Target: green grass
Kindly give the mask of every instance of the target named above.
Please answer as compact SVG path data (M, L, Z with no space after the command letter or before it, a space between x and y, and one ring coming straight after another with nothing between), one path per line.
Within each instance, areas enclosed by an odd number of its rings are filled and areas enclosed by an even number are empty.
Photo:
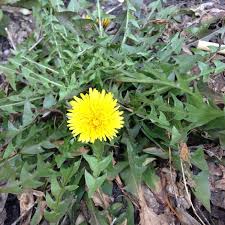
M44 193L47 204L44 217L53 224L58 224L67 214L73 222L77 217L81 199L85 201L93 224L109 224L107 215L116 220L116 224L121 224L127 218L129 225L134 224L134 207L129 198L125 198L126 207L113 203L102 211L95 207L91 197L96 190L112 195L113 181L118 174L121 178L127 193L138 197L138 189L142 181L152 188L159 177L155 174L155 159L159 157L168 160L170 149L172 153L172 165L180 171L179 144L188 141L190 136L196 135L206 141L215 141L224 144L224 111L217 107L212 98L206 98L199 88L200 84L206 87L209 74L219 70L218 66L224 68L224 64L211 64L198 75L191 73L194 65L205 65L211 54L196 50L193 55L182 54L182 45L187 40L179 33L173 32L166 37L167 26L173 26L174 18L177 14L177 9L173 7L163 8L159 0L148 6L153 10L142 18L136 17L140 9L134 7L132 1L127 1L125 14L113 19L120 27L116 35L109 35L97 24L91 20L81 18L71 3L68 9L64 9L60 1L40 1L33 9L37 28L34 34L14 51L7 64L0 64L0 72L4 73L10 86L9 91L0 90L0 106L2 129L0 140L2 150L0 154L0 177L8 181L5 187L0 188L0 192L19 193L28 189L38 189ZM125 116L125 126L113 141L104 144L104 149L95 146L80 143L73 138L66 125L66 112L69 106L68 101L75 95L87 91L89 87L111 91L117 99ZM198 189L193 191L207 209L209 204L209 196L203 196ZM38 216L41 203L37 201L34 206L36 214L31 219L31 225L39 224ZM98 8L93 12L86 10L94 19L105 17L105 13ZM192 154L191 162L205 163L204 154ZM192 176L197 182L207 182L207 172ZM155 19L167 19L169 24L150 23ZM36 42L40 34L43 39L34 49L29 50ZM83 148L89 149L88 156L79 151ZM102 151L100 159L96 157L96 151ZM120 208L124 208L123 213L117 214ZM112 163L113 152L116 165ZM88 185L88 194L84 189ZM207 168L199 168L205 172ZM99 171L96 176L95 170Z

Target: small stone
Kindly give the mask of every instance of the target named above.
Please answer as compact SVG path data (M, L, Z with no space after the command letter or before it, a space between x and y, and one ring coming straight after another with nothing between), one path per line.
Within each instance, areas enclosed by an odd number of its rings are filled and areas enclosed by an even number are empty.
M4 56L8 56L10 54L10 50L9 49L5 49L7 50L4 50L3 54Z

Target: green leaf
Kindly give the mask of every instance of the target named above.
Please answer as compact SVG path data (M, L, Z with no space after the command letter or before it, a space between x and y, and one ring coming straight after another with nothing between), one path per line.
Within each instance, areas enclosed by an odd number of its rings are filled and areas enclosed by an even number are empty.
M60 168L60 172L62 175L63 180L63 184L64 186L68 184L73 176L76 174L79 168L80 164L81 161L76 161L78 162L72 163L74 164L68 167L67 168L63 167Z
M83 156L88 163L92 171L93 171L93 175L96 177L100 175L100 173L104 171L112 161L112 156L110 155L106 157L102 160L98 160L96 157L92 156L86 154L86 155Z
M60 154L61 155L55 155L55 160L57 164L57 167L60 168L62 164L63 164L66 159L66 157Z
M107 172L108 178L109 176L111 180L112 180L122 171L128 166L128 162L124 161L120 162L118 162L114 165L111 165L109 168Z
M169 157L168 153L159 148L154 147L150 147L150 148L143 149L143 152L150 154L154 156L160 157L160 158L164 159L168 159Z
M177 65L179 65L179 69L181 73L186 73L192 68L195 63L196 65L196 62L198 62L200 57L197 55L179 55L174 57L176 61Z
M152 167L148 167L146 171L144 172L143 179L148 186L151 190L155 190L155 188L156 188L159 181L160 181L160 177L156 175L155 169Z
M64 4L62 0L50 0L50 2L53 8L59 12L63 11Z
M44 99L43 104L43 108L48 109L55 105L56 103L56 101L52 94L47 95Z
M0 23L3 17L3 13L1 9L0 10Z
M51 181L51 192L56 199L58 196L59 196L62 189L59 184L56 176L52 176Z
M13 142L10 142L5 150L3 155L3 159L6 159L7 158L16 150L12 143Z
M44 216L46 220L52 223L56 224L60 218L61 217L61 213L53 211L50 211L50 212L46 210L44 212Z
M9 178L13 180L15 180L16 176L16 174L15 169L11 166L13 165L10 165L8 161L5 161L5 162L1 164L0 169L0 176L2 180L8 180Z
M88 188L88 194L89 198L91 198L96 190L102 185L105 180L107 176L106 174L103 175L97 178L94 178L90 173L85 170L85 178L86 184Z
M206 161L204 156L204 152L202 148L198 148L198 149L194 151L191 155L191 163L193 164L200 169L204 171L206 171L204 170L208 171L208 165Z
M160 111L159 121L160 125L166 126L170 126L170 124L167 119L165 115L164 116L163 112Z
M126 211L127 217L127 224L131 225L135 225L134 218L134 209L133 205L129 199L127 199L127 203L128 203Z
M69 186L65 186L65 190L70 191L71 192L76 190L79 186L75 185L67 185Z
M0 193L10 193L17 194L22 192L21 185L20 187L20 182L16 180L17 181L8 182L7 185L3 186L0 187Z
M28 170L28 164L26 163L25 162L21 170L20 177L21 184L23 187L24 188L37 188L43 185L43 183L39 181L37 177L36 177L34 173L31 174Z
M54 201L49 193L47 192L45 197L46 201L47 204L50 209L56 209L57 204L56 201Z
M32 217L31 222L30 220L30 225L39 225L41 221L43 216L42 213L42 209L41 202L39 202L34 214Z
M223 72L225 69L225 63L221 62L223 61L216 60L215 62L214 60L215 67L216 65L215 73L217 74Z
M186 104L186 108L188 112L188 118L187 116L186 120L192 122L193 124L192 130L195 127L202 126L218 118L223 117L224 117L224 112L221 110L217 108L215 108L210 105L208 105L204 103L199 99L196 98L198 97L193 97L192 100L190 96L189 95L190 100L188 101L193 101L194 105L190 104Z
M174 103L174 115L175 113L174 118L176 120L181 120L185 118L186 116L186 114L184 110L184 106L182 102L179 100L178 100L176 96L172 94L172 96Z
M41 144L35 144L37 145L25 146L24 146L20 152L23 154L29 154L33 155L41 153L45 152L44 151L44 150L41 146Z
M213 69L207 64L202 62L198 62L198 65L201 72L200 75L203 76L203 81L207 81L207 80L209 76L213 71Z
M7 80L13 89L14 90L16 91L16 71L15 71L11 69L6 66L4 66L0 64L0 72L1 72L5 75ZM1 30L0 33L2 32ZM0 27L1 29L1 25ZM5 30L4 28L3 30Z
M194 180L196 184L195 188L193 189L192 190L197 199L202 203L209 212L211 211L210 206L210 195L209 180L209 175L207 171L202 171L197 175L193 177Z
M18 2L21 0L1 0L0 5L3 4L13 4Z
M52 167L50 163L48 162L44 162L43 156L42 155L38 155L37 158L38 159L37 162L37 172L38 176L43 177L49 177L53 172L54 171L50 168Z
M170 144L173 145L178 144L181 140L182 136L180 132L179 132L175 126L173 126L172 131L172 136Z
M122 173L121 174L126 181L126 190L134 194L137 194L138 190L142 180L142 176L146 168L147 167L143 166L144 159L138 156L137 155L135 150L136 146L132 143L130 139L127 138L126 137L124 142L127 143L127 150L128 156L129 168Z
M74 12L79 12L80 8L80 5L78 0L71 0L69 3L68 8L67 6L67 10Z
M31 105L29 101L27 99L24 104L24 110L22 119L23 125L24 126L28 125L29 124L33 121L33 113L31 109Z

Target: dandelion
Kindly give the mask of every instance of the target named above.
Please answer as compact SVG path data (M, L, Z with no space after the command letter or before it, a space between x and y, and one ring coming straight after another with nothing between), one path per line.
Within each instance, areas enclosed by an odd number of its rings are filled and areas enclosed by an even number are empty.
M80 98L74 96L74 100L70 101L71 108L67 114L68 116L68 126L72 133L74 137L79 136L78 140L82 142L89 142L94 143L97 139L106 141L107 137L110 141L115 137L118 132L118 129L122 128L124 123L122 113L119 109L116 98L115 100L111 92L107 93L103 89L101 93L98 90L90 88L89 93L85 94L80 94Z
M111 19L107 18L104 18L100 21L102 21L102 25L105 30L110 24L111 22ZM86 14L85 19L90 19L91 21L91 18L88 14L87 16ZM96 24L98 24L99 23L99 19L96 19Z
M105 30L110 24L111 22L112 21L108 18L104 18L102 21L102 25ZM97 19L96 21L98 25L99 21L99 20Z

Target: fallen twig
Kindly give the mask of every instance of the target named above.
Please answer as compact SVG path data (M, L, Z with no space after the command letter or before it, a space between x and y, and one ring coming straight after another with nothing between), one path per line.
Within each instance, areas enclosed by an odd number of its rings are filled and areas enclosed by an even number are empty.
M11 34L8 29L9 28L5 28L5 30L6 32L11 45L12 45L13 49L16 50L16 46L14 42Z

